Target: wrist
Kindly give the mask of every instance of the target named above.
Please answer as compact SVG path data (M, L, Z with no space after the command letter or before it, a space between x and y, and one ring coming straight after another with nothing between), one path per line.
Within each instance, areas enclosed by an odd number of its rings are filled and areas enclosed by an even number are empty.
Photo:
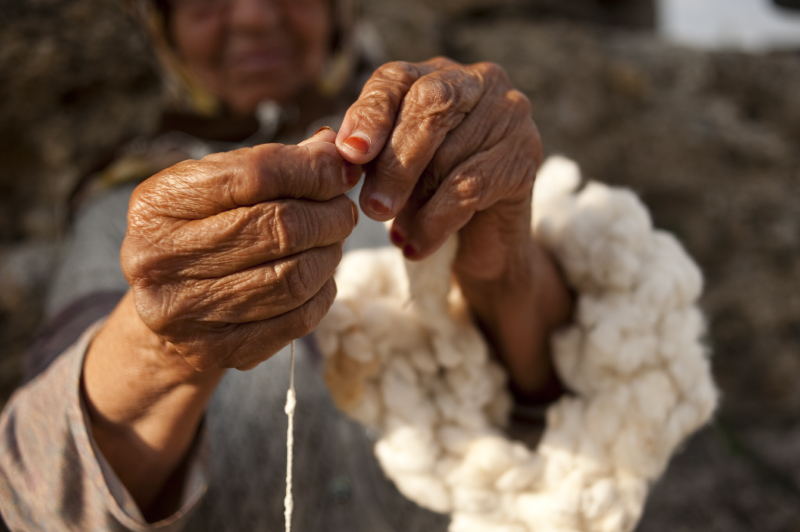
M520 397L527 397L535 400L554 399L560 389L549 354L549 338L552 332L569 321L572 314L573 299L560 270L548 252L531 238L514 248L513 254L505 259L505 266L501 274L490 279L477 278L455 270L456 278L478 324L500 359L508 369L513 391Z
M194 439L208 400L225 371L196 372L167 342L162 340L141 321L129 291L87 349L82 378L82 390L91 424L92 435L104 456L145 514L190 447Z
M120 302L90 345L84 366L84 380L90 380L94 372L123 377L127 380L140 379L139 385L146 385L150 392L160 395L183 386L206 386L217 381L223 372L199 372L186 361L169 342L162 339L143 322L139 315L130 290Z

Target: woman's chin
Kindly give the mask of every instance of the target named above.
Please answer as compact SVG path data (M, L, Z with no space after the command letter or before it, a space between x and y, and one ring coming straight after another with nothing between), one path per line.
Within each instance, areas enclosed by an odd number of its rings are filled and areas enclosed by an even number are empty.
M287 74L278 77L272 76L259 76L239 78L236 83L230 83L222 98L236 114L246 115L254 113L259 103L266 100L272 100L280 103L289 101L295 97L301 89L309 85L311 81L296 75Z
M269 87L269 90L254 90L246 91L233 95L228 95L222 98L234 114L244 116L254 114L259 104L264 101L271 100L281 103L290 100L295 91L291 90L281 90L275 87Z

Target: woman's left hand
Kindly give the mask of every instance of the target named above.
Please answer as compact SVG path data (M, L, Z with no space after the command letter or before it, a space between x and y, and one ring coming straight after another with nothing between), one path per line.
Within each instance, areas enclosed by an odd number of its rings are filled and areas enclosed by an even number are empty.
M359 99L347 112L336 142L341 154L350 161L366 165L366 178L360 200L363 212L375 220L385 221L396 217L392 230L392 239L410 259L424 258L438 248L451 233L462 231L458 267L478 275L492 277L501 273L504 258L530 235L531 192L537 168L542 158L542 147L538 131L530 115L530 105L525 95L514 89L502 67L489 63L464 66L444 58L436 58L424 63L392 62L378 69L365 86Z
M459 232L459 249L453 269L478 321L504 360L519 391L536 395L552 381L552 367L546 352L549 333L570 318L572 299L552 258L530 237L532 187L543 152L539 133L531 117L529 100L512 86L503 68L489 62L465 66L441 57L422 63L392 62L378 69L366 84L358 101L349 108L335 142L340 152L348 161L363 165L367 176L359 199L365 215L380 221L395 218L390 237L409 259L421 259L433 253L451 233Z

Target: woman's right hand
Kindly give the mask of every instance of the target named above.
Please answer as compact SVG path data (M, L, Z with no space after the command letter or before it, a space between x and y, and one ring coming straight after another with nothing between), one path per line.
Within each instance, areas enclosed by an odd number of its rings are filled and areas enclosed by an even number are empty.
M198 371L233 367L247 370L273 355L289 342L312 331L332 304L336 291L332 275L342 256L342 244L358 220L356 207L344 194L359 180L361 169L342 160L334 144L335 133L327 128L298 146L270 144L212 155L198 161L186 161L151 177L134 191L128 211L128 228L121 255L123 272L129 282L135 306L142 321Z
M216 368L251 368L276 353L282 346L312 330L327 311L336 294L332 276L342 254L342 242L353 229L358 211L344 193L356 184L362 169L344 162L333 143L336 134L325 129L298 146L264 145L180 163L148 179L133 192L128 211L128 229L122 251L122 269L132 287L89 345L84 363L82 385L94 440L149 522L162 518L178 509L183 470L180 466L194 438L207 403L224 371Z

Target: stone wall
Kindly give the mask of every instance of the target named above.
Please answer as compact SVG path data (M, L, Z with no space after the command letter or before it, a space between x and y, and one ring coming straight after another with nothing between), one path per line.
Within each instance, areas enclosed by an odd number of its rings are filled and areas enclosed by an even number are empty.
M706 275L707 289L702 302L710 324L708 339L723 400L718 421L687 445L655 492L639 530L770 531L800 529L800 334L800 209L796 206L800 183L800 54L764 55L705 53L667 45L644 30L653 25L653 2L626 0L410 0L406 2L379 0L362 5L391 58L416 60L443 53L463 62L490 60L505 66L515 84L528 95L548 152L565 154L579 160L587 177L634 188L651 207L656 224L676 234L699 261ZM0 387L5 397L16 379L19 355L37 325L43 286L50 273L62 230L65 197L76 181L96 159L122 139L151 128L159 110L153 61L134 26L107 0L0 0Z
M0 395L5 398L19 373L19 355L28 343L38 324L44 287L52 269L64 224L66 199L80 175L99 157L123 138L147 130L158 116L158 84L147 48L134 25L123 15L116 2L104 0L0 0L0 347Z

